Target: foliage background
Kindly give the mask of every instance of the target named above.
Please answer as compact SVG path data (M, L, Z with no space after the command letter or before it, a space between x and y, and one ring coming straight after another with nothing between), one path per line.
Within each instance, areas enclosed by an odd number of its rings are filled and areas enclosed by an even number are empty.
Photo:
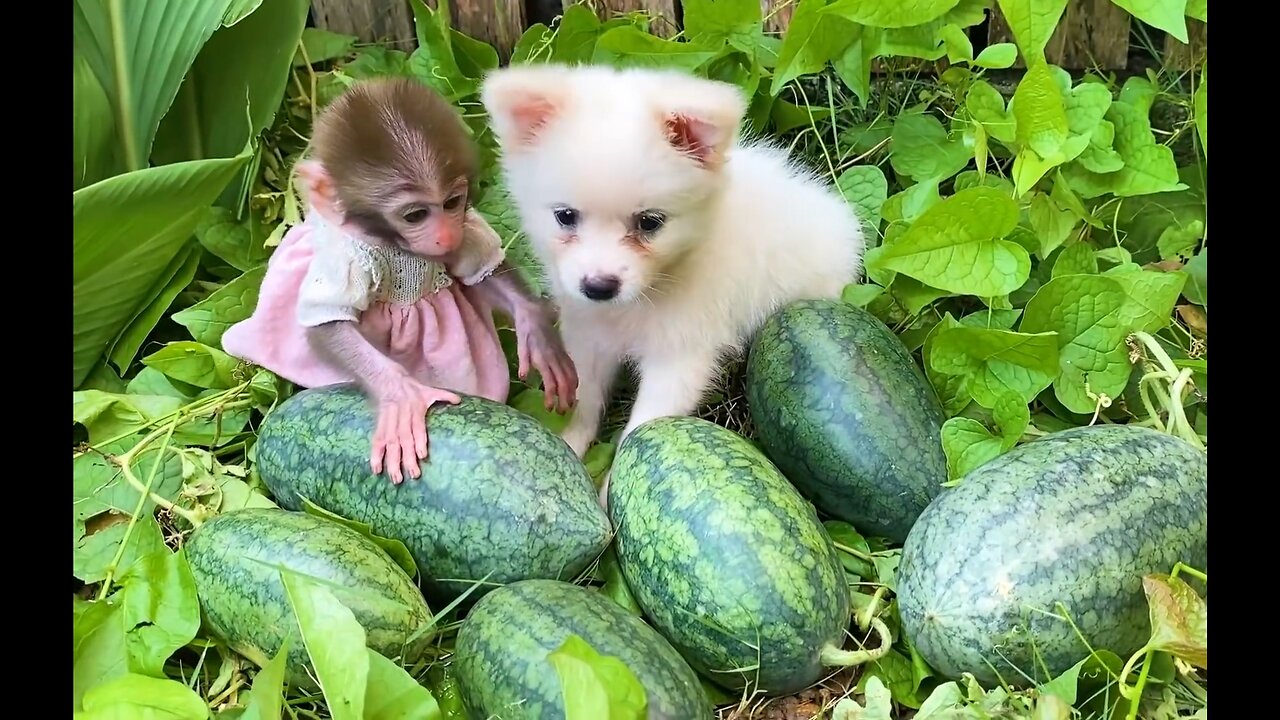
M1066 427L1098 422L1142 423L1207 444L1207 67L1186 74L1165 69L1157 55L1149 71L1122 79L1098 71L1073 75L1044 61L1044 48L1068 0L1000 0L1017 42L974 51L962 30L982 22L993 0L876 1L800 0L785 36L766 35L756 0L684 0L684 36L669 41L647 34L649 18L635 13L602 21L586 7L572 6L552 26L534 25L520 39L511 62L592 62L674 66L739 85L751 98L747 132L773 136L833 182L867 222L867 283L847 288L844 300L867 308L893 328L917 357L948 411L943 443L952 480L1024 441ZM162 706L169 717L280 716L280 667L256 670L201 631L193 581L177 549L193 520L247 505L268 505L253 470L254 427L293 387L221 352L221 333L251 312L270 251L302 213L288 173L305 149L314 113L355 79L390 74L414 76L443 92L462 112L486 159L478 207L509 242L508 252L535 285L539 282L496 171L494 142L477 95L479 80L499 62L492 48L449 27L446 13L413 1L418 47L406 52L307 27L305 0L76 0L74 18L74 439L75 707L89 717ZM1168 718L1205 712L1204 674L1164 653L1144 654L1145 696L1119 681L1123 660L1102 653L1041 693L983 693L962 683L942 684L906 642L854 679L846 674L796 700L726 702L723 714L762 715L803 702L852 717L900 717L903 711L971 713L936 717L1124 716L1142 706L1143 717ZM438 661L406 669L370 652L367 685L448 714L456 699L447 670L451 617L442 617ZM876 613L896 627L891 585L897 550L839 523L828 523L862 585L859 620ZM1186 39L1185 17L1208 20L1203 0L1116 0L1144 24ZM701 414L751 436L736 365ZM558 430L566 418L544 413L536 377L513 384L512 403ZM288 716L328 717L328 698L290 693ZM594 476L607 469L613 444L603 441L587 459ZM301 588L310 606L343 616L323 590ZM352 644L363 635L347 612L335 642ZM341 690L363 697L364 685L352 675ZM614 432L627 411L625 395L614 407ZM1004 72L1021 56L1026 72Z

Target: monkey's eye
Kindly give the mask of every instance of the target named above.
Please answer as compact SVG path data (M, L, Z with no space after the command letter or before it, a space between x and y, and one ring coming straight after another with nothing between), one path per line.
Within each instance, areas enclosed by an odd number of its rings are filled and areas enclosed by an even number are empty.
M458 207L462 200L462 195L454 195L445 201L443 207L447 210L453 210Z
M402 216L403 220L410 224L418 224L424 221L428 216L430 212L426 209L420 208L407 212Z
M575 209L566 207L560 207L553 209L554 216L559 225L563 227L570 228L576 226L578 219L578 213Z
M639 231L646 233L653 233L658 231L665 224L665 217L662 213L655 211L645 211L637 215L636 220L636 226Z

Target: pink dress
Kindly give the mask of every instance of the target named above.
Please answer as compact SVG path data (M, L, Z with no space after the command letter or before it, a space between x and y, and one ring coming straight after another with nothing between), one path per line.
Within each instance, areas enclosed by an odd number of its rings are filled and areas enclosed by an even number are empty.
M407 369L420 383L505 403L510 381L507 362L492 320L492 309L472 287L488 276L504 259L499 237L469 210L462 245L447 265L360 239L346 227L335 226L312 208L304 222L290 229L270 259L253 316L227 329L222 341L226 353L262 367L304 388L356 381L355 377L313 352L306 338L306 328L334 321L353 320L370 344Z

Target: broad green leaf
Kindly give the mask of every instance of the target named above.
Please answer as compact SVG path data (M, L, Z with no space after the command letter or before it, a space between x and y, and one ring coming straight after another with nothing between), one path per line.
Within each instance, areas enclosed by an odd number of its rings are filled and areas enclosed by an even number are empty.
M935 370L947 374L967 377L968 388L975 401L987 408L994 408L1001 398L1011 395L1018 397L1024 405L1029 403L1052 382L1059 373L1057 338L1053 333L1028 334L999 329L986 329L961 326L939 332L933 344L929 360Z
M316 505L304 497L301 502L303 511L348 527L368 538L377 545L408 575L412 578L418 574L416 564L406 546L400 540L379 535L373 532L371 524L346 518Z
M114 130L124 168L133 172L147 168L153 141L162 118L173 103L183 79L201 49L221 24L230 0L134 0L125 4L106 0L76 0L73 9L74 46L86 59L105 91L112 108Z
M1028 187L1039 179L1048 169L1069 159L1062 150L1068 134L1068 125L1064 98L1049 66L1041 61L1032 65L1018 84L1010 109L1016 120L1016 139L1021 147L1019 156L1024 158L1028 150L1044 162L1045 166L1025 182L1017 181L1019 188ZM1086 143L1080 143L1081 151Z
M616 448L612 442L596 442L587 452L583 459L584 465L593 479L598 479L610 468Z
M1043 59L1045 47L1053 33L1067 5L1067 0L998 0L999 8L1009 25L1018 46L1030 67L1035 60Z
M895 277L889 288L891 293L907 311L912 316L918 315L927 307L939 299L953 295L947 291L929 286L908 276L903 275Z
M1202 67L1200 78L1200 83L1194 95L1193 106L1193 112L1197 133L1202 150L1207 158L1207 60Z
M1168 260L1178 258L1189 258L1193 256L1197 247L1204 236L1205 231L1204 222L1195 220L1185 226L1171 225L1162 231L1157 241L1157 249L1161 260Z
M233 373L240 361L218 349L190 341L168 343L164 348L144 358L143 363L162 372L168 377L203 388L216 389L225 389L233 387L236 383Z
M774 132L781 134L798 127L811 127L818 121L827 117L832 113L829 109L820 107L796 105L781 99L775 99L770 109L770 117L775 122Z
M409 58L408 69L415 77L434 88L448 98L457 99L473 94L477 83L463 73L455 56L450 38L449 18L446 5L445 12L427 5L423 0L411 0L418 46Z
M601 557L598 567L598 574L604 582L600 592L634 615L642 616L642 609L634 598L626 581L621 572L614 549L611 545Z
M74 385L78 386L112 341L146 299L149 289L186 241L199 218L249 157L247 153L234 158L198 161L150 168L112 177L73 193L73 331Z
M882 295L885 289L878 285L869 282L860 284L849 284L843 289L841 297L843 301L858 307L865 307L874 300Z
M822 11L827 14L835 14L862 25L881 28L902 28L923 24L941 17L958 4L959 0L837 0Z
M570 634L558 649L547 655L559 678L566 711L566 720L596 720L603 718L622 720L640 720L646 717L647 697L644 688L629 668L618 658L599 654L579 636Z
M72 691L73 695L73 710L80 710L82 699L87 691L128 673L128 656L122 617L123 611L116 597L103 600L87 601L74 598Z
M986 329L996 329L1011 330L1021 314L1021 310L1011 309L988 309L980 310L965 316L959 320L959 324L964 327Z
M83 698L83 711L75 713L75 720L205 720L210 717L209 708L201 697L181 682L130 673L87 691Z
M1052 680L1042 685L1038 688L1042 695L1052 695L1072 706L1076 703L1080 672L1089 660L1086 658L1062 673Z
M330 589L309 577L282 569L280 573L289 601L297 619L302 638L318 680L329 712L334 720L363 720L365 711L366 689L370 668L365 632L350 610L340 602Z
M259 291L266 269L264 265L248 271L225 285L203 300L173 315L173 321L186 327L196 342L214 348L220 348L222 335L233 325L248 318L256 307Z
M129 570L138 559L159 551L167 551L159 525L151 514L140 515L131 530L128 516L121 518L101 529L78 540L73 547L73 575L89 585L105 579L118 550L124 544L124 551L116 568L116 577Z
M881 208L887 198L888 184L883 171L875 165L861 165L852 167L841 174L836 184L846 201L852 204L862 222L864 234L869 241L879 235L879 231Z
M962 29L955 25L946 25L939 33L946 49L948 61L952 63L971 62L973 58L973 50L971 41Z
M1038 192L1032 198L1028 212L1029 220L1039 242L1038 254L1041 260L1046 259L1069 238L1080 220L1071 210L1059 208L1056 202L1049 196Z
M132 514L139 506L140 493L124 478L119 467L105 458L104 454L115 456L126 453L138 440L136 436L104 445L73 460L73 516L83 522L105 512L115 512L122 515ZM163 463L157 470L150 490L154 495L170 500L177 498L183 484L181 459L175 454L167 452L162 455L160 444L156 443L142 450L132 465L133 474L145 484L154 464L163 457ZM149 513L156 507L149 496L142 506L142 512Z
M115 149L113 141L113 118L109 99L89 64L81 53L73 51L73 145L74 179L73 190L78 190L116 173Z
M1207 23L1207 0L1187 0L1186 7L1186 14L1187 16Z
M894 701L910 708L920 708L921 700L917 698L913 679L912 664L909 658L897 650L892 650L884 656L865 665L855 691L865 693L871 680L878 679L889 690Z
M123 615L126 631L126 644L132 671L157 677L164 676L164 664L174 652L190 643L200 628L201 618L194 578L183 555L172 553L166 548L139 559L120 580L124 586Z
M527 388L510 400L508 404L512 407L539 421L545 427L553 433L560 433L567 425L571 416L570 414L561 414L545 408L545 394L542 389L532 388Z
M1126 298L1123 288L1115 279L1099 275L1070 275L1055 278L1044 284L1026 306L1020 330L1025 333L1057 332L1062 373L1054 381L1055 396L1066 408L1075 413L1092 414L1098 402L1090 394L1116 399L1123 391L1131 372L1125 340L1131 329L1122 321Z
M252 216L243 221L237 220L232 211L223 207L211 207L204 212L194 231L198 241L207 250L242 272L246 272L265 263L272 253L264 244L273 228L264 226Z
M510 60L510 65L516 65L548 61L550 58L551 46L554 41L553 33L549 27L541 23L533 23L523 32L513 48ZM591 41L592 48L594 45L594 34Z
M161 163L233 156L271 124L283 97L292 62L310 7L308 0L263 0L261 5L241 21L217 31L206 43L183 81L172 110L165 115L156 135L154 156Z
M845 522L828 520L823 523L824 527L835 544L842 564L848 572L857 575L861 578L873 578L875 570L874 566L865 559L855 554L870 555L871 550L867 541L851 524Z
M879 677L871 677L867 682L865 690L865 704L859 704L851 698L845 697L838 701L833 709L832 720L892 720L892 697L890 691Z
M897 116L893 126L890 162L895 172L918 181L930 179L944 180L956 174L968 164L971 154L960 137L950 138L940 121L930 115L918 111Z
M159 395L119 394L96 390L87 390L73 392L73 420L85 426L89 433L89 442L100 443L138 431L150 423L175 412L185 403L183 398L172 395Z
M927 334L922 346L922 355L925 360L924 367L926 376L937 393L947 417L952 417L969 405L971 398L967 388L967 377L960 375L948 375L934 369L932 359L937 337L949 329L957 327L959 323L948 313Z
M339 33L315 27L305 27L301 35L301 45L296 51L292 64L296 67L300 66L313 65L343 57L351 52L358 38L354 35Z
M1187 0L1111 0L1117 5L1147 24L1166 32L1184 44L1189 43L1185 17L1187 8Z
M1186 282L1186 275L1176 272L1164 272L1146 269L1130 263L1108 270L1104 275L1118 282L1125 293L1126 300L1121 312L1122 322L1131 329L1137 331L1154 332L1169 324L1171 314Z
M870 85L872 61L863 33L859 32L857 38L850 44L832 62L832 68L841 80L855 95L860 103L860 107L864 107L870 96Z
M222 25L225 27L230 27L237 24L246 17L255 12L262 4L264 0L232 0L223 18Z
M1069 177L1078 192L1085 197L1092 198L1108 193L1123 197L1181 190L1187 187L1179 181L1177 166L1172 151L1168 146L1157 144L1152 132L1149 119L1144 112L1128 103L1118 100L1112 103L1106 114L1106 119L1114 125L1116 153L1123 159L1124 166L1115 172L1102 175L1080 170L1070 173Z
M1205 247L1185 265L1181 272L1187 276L1182 295L1195 304L1207 307L1207 247Z
M1058 206L1070 210L1076 217L1081 219L1094 228L1106 229L1107 225L1088 210L1080 199L1072 190L1069 183L1062 175L1061 168L1056 172L1050 197Z
M1094 248L1084 242L1078 242L1064 248L1056 257L1051 272L1051 277L1055 278L1066 275L1097 274L1099 270Z
M596 42L593 57L593 62L625 66L656 67L672 67L692 70L716 56L718 48L690 42L682 42L660 38L629 26L611 29L603 33Z
M466 77L476 80L480 80L489 72L497 68L499 64L499 58L496 49L484 41L473 38L455 29L451 29L449 35L455 58L460 70Z
M439 705L429 689L421 685L399 665L373 650L368 648L368 673L363 720L437 720L442 717Z
M1082 82L1074 87L1064 98L1067 123L1070 134L1091 137L1111 106L1113 100L1110 92L1106 86L1093 82Z
M844 50L858 40L862 31L859 26L839 16L822 12L830 0L798 0L782 44L770 91L771 95L777 96L784 86L795 78L816 73L823 69L828 62L840 57Z
M921 181L887 198L881 207L882 218L890 223L913 223L926 211L938 204L942 199L938 193L939 179L933 178Z
M1147 598L1152 632L1148 647L1171 654L1196 667L1207 669L1207 605L1191 586L1179 578L1163 574L1151 574L1143 577L1143 587Z
M586 63L591 60L601 29L601 22L594 12L582 5L575 4L565 10L559 22L551 56L554 61L568 63Z
M1093 130L1088 145L1078 158L1081 167L1091 172L1104 174L1113 173L1124 167L1124 160L1114 148L1115 132L1115 126L1111 121L1103 119Z
M1008 294L1022 285L1030 273L1030 257L1024 248L1004 238L1013 230L1018 218L1018 207L1012 199L996 190L980 187L963 190L929 209L896 241L887 245L879 259L883 267L908 275L934 287L955 293L991 297Z
M757 0L682 0L684 34L694 42L711 45L728 42L742 49L756 42L762 28L762 18L761 3Z
M286 635L276 655L254 676L245 711L240 720L281 720L284 703L284 691L288 654L296 638L292 635Z
M1123 84L1117 99L1120 102L1128 104L1145 116L1149 116L1160 91L1151 80L1146 77L1134 75L1127 78Z
M913 720L958 720L956 710L961 709L966 705L964 696L958 684L953 681L941 684L934 689L921 706Z
M953 417L944 422L941 433L944 452L947 459L949 481L958 481L970 472L1012 448L1029 425L1029 409L1019 398L1004 396L996 403L992 418L1000 434L995 434L979 421L969 417Z
M965 106L972 118L983 125L986 132L992 137L1006 144L1014 143L1016 136L1016 120L1007 110L1003 97L997 89L985 80L977 80L970 88L966 97Z
M202 254L196 243L187 243L174 257L170 264L157 278L145 304L106 351L108 358L123 374L127 371L143 344L179 294L190 285L196 274Z
M1017 58L1017 46L1012 43L998 43L985 47L972 62L974 66L990 69L1006 69L1012 66Z

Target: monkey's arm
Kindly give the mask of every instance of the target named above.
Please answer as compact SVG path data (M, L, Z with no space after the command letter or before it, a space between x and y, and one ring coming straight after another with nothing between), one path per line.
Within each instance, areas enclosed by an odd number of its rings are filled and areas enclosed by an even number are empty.
M534 296L515 270L505 259L499 236L474 209L468 209L464 229L463 243L453 266L465 284L470 286L492 307L502 311L513 319L517 335L518 375L524 380L531 365L540 372L545 390L545 407L562 412L575 405L578 380L573 362L565 351L559 334L554 327L555 315L548 303Z

